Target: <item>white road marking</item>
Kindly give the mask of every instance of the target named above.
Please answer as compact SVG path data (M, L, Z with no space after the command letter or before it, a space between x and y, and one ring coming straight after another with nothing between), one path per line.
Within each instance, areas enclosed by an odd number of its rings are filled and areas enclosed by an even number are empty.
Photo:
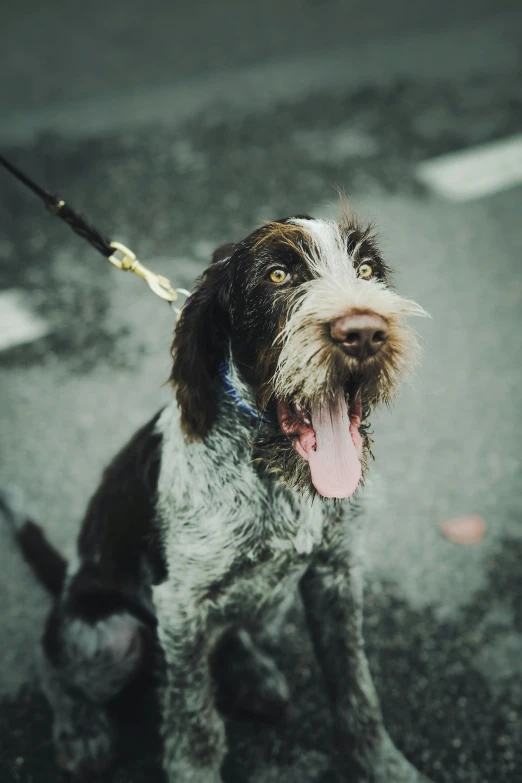
M491 142L466 150L441 156L419 164L416 169L416 176L432 189L450 200L465 201L482 197L518 185L522 184L522 133L500 140Z
M18 289L0 290L0 351L6 350L12 347L34 341L46 335L49 331L49 326L41 319L33 313L25 301L24 292Z

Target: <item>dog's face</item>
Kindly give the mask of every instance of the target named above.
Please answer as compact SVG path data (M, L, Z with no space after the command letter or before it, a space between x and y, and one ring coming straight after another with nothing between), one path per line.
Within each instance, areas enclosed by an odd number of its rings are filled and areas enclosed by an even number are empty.
M182 423L188 438L204 438L216 415L214 378L219 364L230 349L239 374L253 392L258 408L273 422L262 424L253 439L253 455L263 471L274 474L287 485L328 497L346 497L353 494L360 481L369 445L365 423L373 405L390 400L400 379L415 361L417 343L404 318L424 311L413 302L402 298L389 287L388 270L368 229L361 229L351 217L332 222L297 216L267 224L239 243L220 247L178 322L173 348L174 362L172 379L176 387Z

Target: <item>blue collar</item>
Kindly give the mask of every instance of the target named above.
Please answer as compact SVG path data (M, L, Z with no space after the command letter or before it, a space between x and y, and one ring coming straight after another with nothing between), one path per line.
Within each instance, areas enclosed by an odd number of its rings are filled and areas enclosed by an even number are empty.
M225 359L220 364L218 368L218 373L225 391L237 406L244 412L254 419L266 423L270 423L271 419L266 413L262 413L248 404L237 390L231 377L229 362Z

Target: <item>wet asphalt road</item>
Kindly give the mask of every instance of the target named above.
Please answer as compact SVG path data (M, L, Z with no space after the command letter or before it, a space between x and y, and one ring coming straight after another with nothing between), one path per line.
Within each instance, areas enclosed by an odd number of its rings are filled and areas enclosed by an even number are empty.
M366 628L368 652L389 730L403 752L437 783L515 783L522 780L522 530L520 413L522 299L520 186L459 204L421 187L414 171L420 161L519 133L522 121L521 14L513 4L476 4L473 12L440 4L438 14L408 13L407 2L379 16L356 4L351 17L331 3L296 3L281 8L278 34L269 35L271 17L257 19L236 12L236 28L224 27L217 46L211 15L201 24L198 47L190 47L179 31L173 51L158 47L166 33L134 2L119 39L112 39L96 2L78 19L43 8L26 19L13 9L2 34L6 43L23 38L27 58L11 59L14 79L3 85L2 150L41 181L64 195L99 226L180 285L189 287L218 244L242 237L263 220L303 211L318 216L336 214L336 186L345 189L360 216L374 220L400 290L420 302L433 318L417 323L424 354L421 366L393 409L374 415L375 461L368 490ZM23 487L53 540L70 555L83 507L107 458L166 400L172 316L137 280L117 273L16 184L0 176L0 289L24 289L28 308L48 325L47 337L0 353L0 477ZM48 709L34 683L34 652L49 603L0 528L0 781L31 783L66 780L54 769ZM329 721L321 681L295 604L277 640L278 657L292 684L293 702L287 721L276 728L231 723L226 781L331 781ZM135 783L161 781L150 683L133 710L125 703L121 762L106 782ZM440 535L439 524L448 518L474 511L488 524L485 540L471 548L452 544ZM64 72L47 36L37 36L46 24L68 33L65 53L74 66ZM108 37L115 46L106 62L87 68L95 29L100 47ZM147 41L145 64L139 74L129 41ZM301 44L289 35L298 5L303 13ZM363 33L347 41L343 32L356 17ZM186 29L195 29L197 13L185 10Z

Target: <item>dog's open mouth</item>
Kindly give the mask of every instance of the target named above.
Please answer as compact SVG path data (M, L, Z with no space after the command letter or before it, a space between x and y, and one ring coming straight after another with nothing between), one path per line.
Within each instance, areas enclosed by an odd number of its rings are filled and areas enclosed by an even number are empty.
M346 498L354 493L361 479L362 438L359 429L361 424L362 406L360 390L351 390L350 394L341 389L335 398L306 405L279 400L277 408L278 420L283 433L293 439L293 445L300 457L309 463L312 483L320 495L331 498Z

